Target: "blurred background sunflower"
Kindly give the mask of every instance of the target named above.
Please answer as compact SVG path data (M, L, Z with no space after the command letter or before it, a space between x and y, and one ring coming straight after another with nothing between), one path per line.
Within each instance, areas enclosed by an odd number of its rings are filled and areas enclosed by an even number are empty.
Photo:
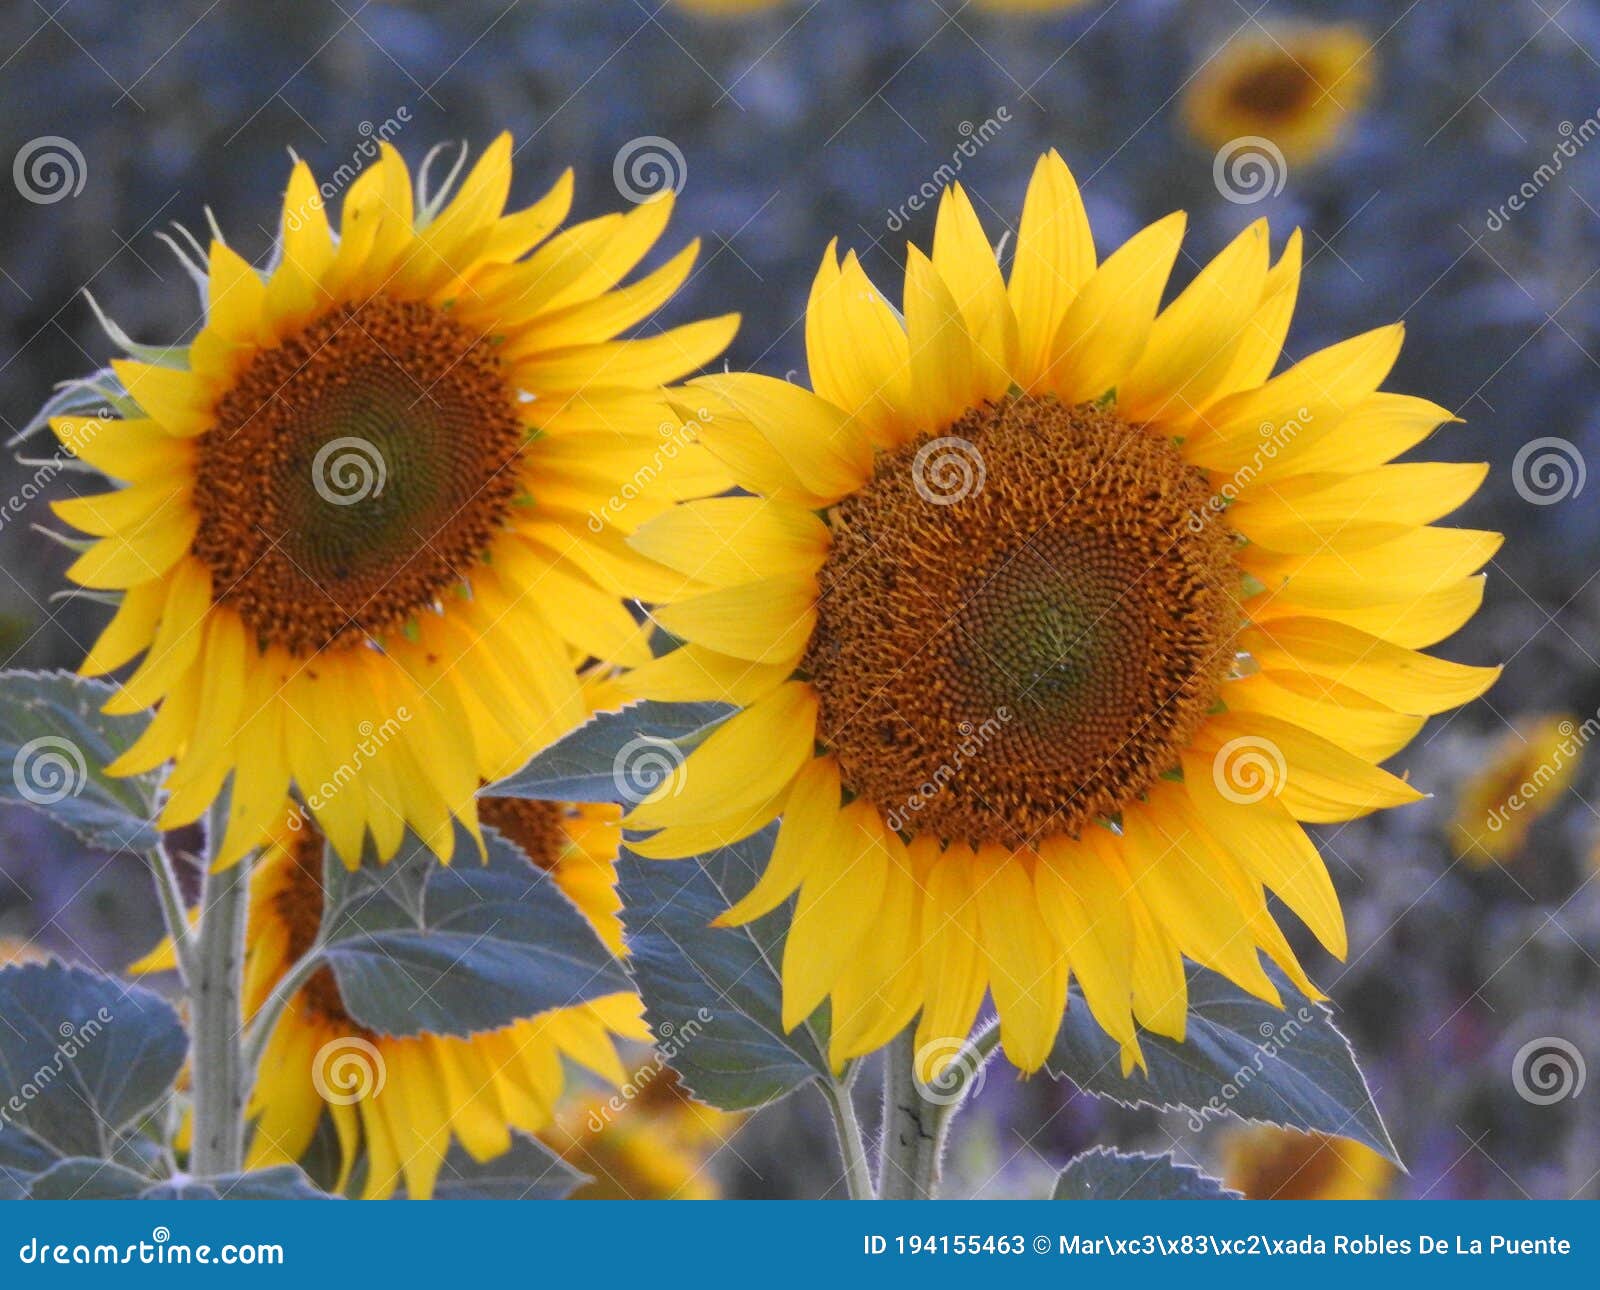
M696 268L660 324L743 311L729 363L777 375L804 370L803 312L820 249L837 235L883 284L904 273L907 240L930 246L939 186L961 179L990 235L1013 237L1033 159L1054 146L1072 160L1096 235L1106 250L1174 208L1191 212L1173 291L1257 217L1304 230L1303 300L1285 346L1292 357L1401 317L1408 330L1391 387L1421 392L1463 418L1431 456L1492 467L1455 523L1510 535L1490 564L1485 607L1449 645L1449 658L1509 664L1489 698L1424 725L1400 765L1432 798L1370 819L1313 830L1348 918L1349 959L1320 978L1361 1055L1409 1172L1391 1184L1399 1196L1595 1196L1600 1120L1593 1065L1600 1057L1600 916L1593 756L1513 815L1529 824L1511 863L1485 865L1453 828L1475 774L1506 755L1508 734L1555 713L1573 717L1578 738L1600 705L1600 510L1590 504L1600 443L1600 293L1584 287L1600 268L1600 162L1593 83L1600 28L1590 8L1511 0L1493 13L1461 0L1398 7L1375 0L1274 0L1259 13L1180 0L1108 0L1024 15L947 0L804 0L713 21L672 3L369 5L354 24L337 5L304 4L291 24L259 8L177 0L129 24L108 0L73 0L53 18L17 5L0 12L5 148L0 171L0 412L17 431L62 374L97 366L108 347L76 288L87 285L135 338L182 337L195 321L192 300L156 234L174 221L203 229L208 203L243 259L262 264L275 240L291 145L321 179L362 172L375 136L390 139L414 168L436 140L488 141L505 126L521 141L508 208L528 206L574 162L575 219L621 210L663 185L679 189L672 242L642 267L657 268L693 234L706 239ZM159 937L138 858L90 856L39 816L0 817L0 932L115 971ZM1215 1160L1217 1130L1109 1106L1048 1082L989 1079L948 1173L952 1194L1040 1194L1052 1165L1102 1138ZM0 643L11 666L75 666L93 642L107 609L83 600L52 601L74 553L42 547L31 524L53 525L44 503L74 491L50 468L6 460L0 492ZM1299 112L1337 100L1330 144L1315 158L1296 158L1294 117L1220 141L1195 126L1211 78L1285 29L1358 33L1368 53L1328 94L1266 96ZM709 1153L709 1171L730 1195L817 1195L837 1180L791 1150L807 1110L797 1099L755 1117ZM1552 1036L1588 1055L1586 1092L1541 1106L1518 1093L1517 1054ZM1552 776L1535 764L1500 782L1500 792ZM1294 88L1282 66L1256 88ZM1328 81L1314 50L1294 65Z

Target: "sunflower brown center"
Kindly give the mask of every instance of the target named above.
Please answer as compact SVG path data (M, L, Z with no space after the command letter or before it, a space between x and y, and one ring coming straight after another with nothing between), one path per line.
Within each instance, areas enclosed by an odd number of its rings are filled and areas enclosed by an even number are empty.
M322 874L325 838L308 818L284 845L290 859L289 873L274 895L274 913L285 931L285 961L292 963L301 959L314 943L321 924L324 901ZM559 803L508 798L479 798L479 818L518 846L538 868L549 871L559 863L567 839L563 824L568 808ZM345 1009L332 968L322 967L309 979L300 996L306 1009L317 1018L344 1027L348 1033L366 1034Z
M1293 58L1285 55L1263 63L1242 76L1232 88L1231 97L1238 108L1255 115L1273 119L1287 118L1305 110L1321 96L1321 87L1313 74Z
M302 958L313 944L320 926L323 909L322 867L324 851L324 836L307 820L286 844L291 863L289 873L274 895L274 911L285 931L285 962L292 963ZM367 1034L349 1015L344 1006L332 969L324 965L308 980L299 997L304 1008L315 1018L342 1028L345 1032Z
M301 658L334 645L394 632L467 576L503 523L520 487L514 463L525 436L510 387L489 339L475 335L429 304L376 297L332 312L251 361L216 407L216 425L199 439L195 504L201 518L193 550L213 573L216 596L234 606L262 643L279 643Z
M522 850L538 868L548 871L555 868L565 849L567 838L564 822L569 809L562 803L506 797L482 797L478 803L480 820L497 831Z
M846 790L874 802L897 830L1016 847L1114 815L1171 768L1214 702L1231 664L1239 616L1232 536L1208 515L1206 483L1171 444L1094 406L1015 397L974 411L944 432L880 457L873 478L832 515L833 543L820 575L819 619L803 664L820 699L820 735L839 760Z

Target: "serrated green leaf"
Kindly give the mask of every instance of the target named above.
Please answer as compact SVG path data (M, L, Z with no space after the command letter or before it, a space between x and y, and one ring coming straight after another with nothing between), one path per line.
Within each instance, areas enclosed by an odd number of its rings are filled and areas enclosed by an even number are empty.
M59 1157L105 1158L114 1155L125 1132L168 1094L187 1054L188 1041L174 1008L150 990L84 969L53 962L0 968L0 1107L4 1107L6 1132L20 1134Z
M486 795L570 802L638 803L646 797L680 766L689 749L736 709L726 704L641 702L616 712L602 713L534 757L523 769L485 790Z
M114 690L110 685L63 672L0 672L0 800L42 811L99 850L151 850L159 835L154 823L154 776L116 778L104 774L104 767L131 746L144 729L146 716L107 716L99 710Z
M777 827L774 823L748 839L688 862L670 862L641 858L624 847L618 868L626 940L630 951L628 969L645 1003L646 1016L670 1065L694 1096L724 1110L748 1109L772 1102L812 1079L831 1077L826 1057L828 1017L825 1007L797 1029L785 1034L781 1021L781 955L791 915L788 904L743 927L713 928L711 922L753 887L769 858Z
M1146 1032L1139 1037L1149 1071L1121 1075L1119 1046L1095 1023L1075 985L1066 1015L1046 1067L1053 1076L1067 1078L1086 1092L1128 1104L1187 1110L1195 1130L1214 1118L1234 1118L1338 1135L1362 1142L1398 1164L1398 1158L1349 1043L1335 1025L1329 1008L1306 998L1275 969L1268 969L1285 1002L1282 1010L1251 996L1216 973L1195 967L1190 974L1187 1036L1183 1044Z
M1219 1180L1190 1165L1180 1163L1170 1154L1155 1156L1096 1147L1074 1158L1059 1175L1052 1196L1056 1200L1212 1200L1241 1199L1240 1194L1228 1188Z
M355 1022L382 1035L469 1034L502 1027L520 1019L631 989L626 973L589 923L546 874L493 829L483 829L488 861L477 862L475 843L458 836L455 864L443 867L420 841L410 834L391 863L349 871L331 854L324 866L326 959L334 971L343 1003Z

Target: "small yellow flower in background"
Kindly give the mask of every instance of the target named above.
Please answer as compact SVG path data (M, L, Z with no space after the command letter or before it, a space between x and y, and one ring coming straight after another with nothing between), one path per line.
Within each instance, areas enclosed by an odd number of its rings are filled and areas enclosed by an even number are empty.
M1364 106L1372 89L1373 57L1367 36L1356 26L1305 24L1253 29L1232 39L1199 69L1183 94L1180 112L1188 129L1206 148L1219 149L1239 138L1265 137L1291 164L1313 162L1337 143L1348 118Z
M297 1161L306 1153L324 1113L332 1117L343 1160L335 1189L343 1193L364 1147L363 1198L385 1198L403 1182L409 1197L431 1198L438 1172L453 1139L480 1163L508 1151L513 1129L534 1135L552 1124L565 1083L563 1060L573 1060L616 1087L627 1079L615 1040L649 1041L637 995L619 992L471 1036L390 1036L369 1032L348 1015L331 968L321 967L292 999L270 1036L247 1109L254 1126L246 1165L253 1170ZM620 832L616 807L487 798L480 801L480 815L550 875L616 953L624 952L614 882ZM251 874L243 1005L247 1021L312 943L321 922L323 838L311 824L282 828ZM175 964L169 941L132 966L135 973L170 970Z
M1266 1126L1230 1131L1222 1148L1223 1182L1252 1200L1353 1200L1385 1198L1397 1173L1394 1166L1367 1146L1343 1138Z
M573 1195L575 1199L692 1200L719 1198L720 1192L710 1159L744 1121L743 1115L721 1111L692 1100L668 1068L649 1066L649 1081L631 1098L615 1095L575 1100L562 1110L555 1126L543 1135L548 1145L593 1180Z
M1478 771L1463 783L1451 827L1453 844L1464 861L1481 866L1506 860L1519 853L1533 824L1561 804L1577 770L1590 731L1569 715L1555 715L1518 723L1499 740Z
M68 574L80 586L121 593L120 606L81 669L102 676L143 655L106 710L159 709L140 740L109 769L129 775L171 763L163 829L197 820L231 777L231 811L215 862L229 865L271 834L292 784L345 861L357 863L369 834L380 859L394 854L407 825L448 860L457 819L474 831L477 786L504 776L585 716L575 664L585 658L641 662L650 652L621 596L653 598L678 586L625 547L625 533L678 498L719 491L723 478L697 446L677 440L658 386L696 370L725 347L737 326L732 315L626 341L612 338L648 318L686 279L698 244L619 290L666 228L671 195L559 231L573 199L570 170L539 202L507 215L513 144L502 134L456 186L430 193L388 144L344 193L337 237L309 166L294 165L282 210L281 256L262 273L218 238L208 249L205 326L175 363L118 359L112 365L135 405L124 419L60 417L51 426L68 449L124 486L108 494L56 503L57 515L93 539Z
M0 967L7 966L46 962L50 956L34 942L22 937L6 935L0 937Z
M1278 1004L1260 954L1315 992L1264 900L1270 887L1335 956L1347 950L1339 899L1303 822L1341 821L1418 799L1415 787L1379 768L1435 713L1476 698L1499 673L1421 654L1475 613L1498 534L1432 526L1478 489L1484 465L1390 463L1451 416L1427 400L1380 390L1401 348L1401 326L1382 327L1310 355L1273 377L1300 283L1299 234L1272 264L1264 221L1249 226L1164 309L1159 306L1184 230L1181 213L1156 222L1100 261L1073 175L1054 152L1039 161L1025 202L1008 282L969 198L958 185L943 194L930 258L911 246L900 313L874 289L856 258L828 248L810 298L805 329L812 389L747 372L702 377L678 395L748 496L688 502L641 527L636 549L715 588L656 611L660 625L687 644L620 679L629 693L662 701L728 700L744 708L697 745L672 783L633 808L624 826L657 832L634 848L649 857L691 856L783 818L765 875L722 921L747 923L799 894L782 961L784 1026L792 1028L830 998L834 1063L880 1048L916 1019L925 1079L952 1059L990 992L1010 1061L1035 1071L1050 1052L1075 974L1091 1014L1121 1044L1125 1069L1142 1061L1137 1027L1181 1039L1186 1023L1185 957Z

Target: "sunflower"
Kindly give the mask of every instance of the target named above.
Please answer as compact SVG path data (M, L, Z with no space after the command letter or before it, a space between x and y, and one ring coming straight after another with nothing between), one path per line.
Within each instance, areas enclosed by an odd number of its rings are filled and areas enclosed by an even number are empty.
M1482 866L1506 860L1520 851L1534 822L1561 804L1593 728L1582 730L1571 716L1549 716L1519 723L1499 740L1477 771L1463 784L1451 826L1452 840L1460 855L1471 864Z
M1221 148L1239 138L1263 137L1272 142L1290 162L1310 163L1334 146L1348 117L1362 109L1372 89L1371 43L1359 28L1346 25L1297 24L1256 29L1232 39L1197 71L1183 94L1181 113L1188 130L1207 148Z
M118 714L159 707L140 740L109 769L134 775L171 762L163 829L195 821L232 776L231 810L216 862L229 865L269 835L292 784L346 862L356 863L369 833L380 859L393 855L408 825L448 860L457 818L475 832L474 793L583 718L575 659L637 660L650 654L620 597L659 595L663 577L623 544L626 532L676 498L717 490L721 480L656 392L722 351L737 325L732 315L630 340L611 339L667 301L691 270L695 243L628 287L616 287L658 240L671 211L671 195L555 233L571 206L571 172L529 208L503 215L511 177L512 141L502 134L454 190L430 194L388 145L348 189L336 238L309 167L297 162L288 182L275 267L259 272L219 238L209 246L204 327L170 362L118 360L111 365L128 395L126 418L57 417L51 426L70 451L125 485L109 493L55 504L58 516L93 538L68 572L77 585L120 594L120 605L81 668L97 676L144 656L105 707Z
M627 1080L614 1040L649 1040L637 995L619 992L471 1036L388 1036L369 1031L347 1013L331 968L322 967L290 1001L267 1042L247 1111L254 1124L246 1167L257 1170L303 1158L325 1113L332 1118L342 1157L335 1191L345 1192L363 1143L367 1151L362 1197L387 1198L402 1181L411 1198L428 1198L453 1138L480 1163L509 1150L512 1129L533 1135L551 1126L564 1084L562 1058L570 1058L615 1086ZM483 798L480 816L548 872L616 954L624 953L614 885L620 814L616 807ZM252 1017L317 935L323 907L321 834L291 809L251 875L243 1004L246 1018ZM169 940L132 967L136 973L170 970L175 964Z
M1303 822L1342 821L1421 796L1377 764L1404 746L1430 714L1476 697L1498 675L1417 652L1458 628L1477 608L1497 534L1429 526L1481 483L1483 465L1386 464L1450 417L1432 402L1379 389L1400 349L1401 327L1386 326L1310 355L1272 377L1297 293L1300 236L1270 265L1266 225L1254 222L1158 313L1185 222L1178 214L1154 223L1098 264L1081 198L1067 166L1052 152L1034 170L1007 283L967 195L953 186L941 198L931 259L910 247L901 317L872 287L855 256L826 252L805 319L812 391L742 372L699 378L678 396L705 415L702 439L751 495L687 502L640 528L636 549L714 586L655 612L682 645L622 681L639 698L732 701L743 708L693 748L680 774L623 818L648 856L691 856L783 817L763 878L722 920L747 923L799 892L782 964L784 1025L793 1027L829 998L834 1062L880 1047L918 1015L918 1049L947 1061L990 991L1009 1059L1032 1071L1050 1051L1075 974L1091 1014L1122 1045L1125 1066L1141 1060L1135 1024L1181 1039L1185 1025L1184 955L1269 1001L1281 1001L1257 951L1312 990L1263 897L1270 887L1336 956L1347 950L1339 900Z
M1369 1147L1347 1139L1268 1126L1257 1126L1230 1132L1223 1146L1223 1179L1226 1185L1253 1200L1357 1200L1385 1198L1395 1178L1395 1167Z
M593 1097L569 1101L544 1137L549 1145L592 1180L573 1195L575 1199L691 1200L720 1198L720 1190L710 1168L710 1157L743 1122L743 1115L720 1111L691 1099L668 1068L646 1067L628 1088L634 1096Z

